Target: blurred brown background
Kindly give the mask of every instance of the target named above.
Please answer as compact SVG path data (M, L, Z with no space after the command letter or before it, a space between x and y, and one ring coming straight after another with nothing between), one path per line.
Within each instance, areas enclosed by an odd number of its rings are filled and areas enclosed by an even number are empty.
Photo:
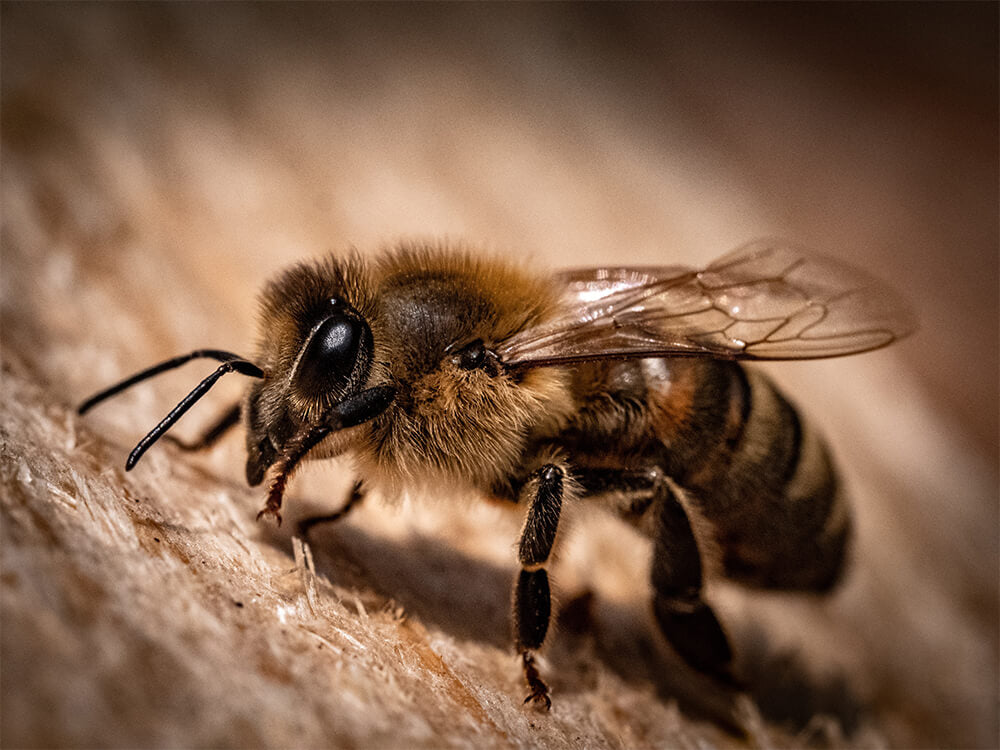
M559 564L564 601L576 591L597 591L594 634L555 636L549 667L559 673L552 716L525 715L504 624L517 524L472 504L365 508L343 529L322 533L312 547L325 582L294 576L290 538L251 523L261 495L242 487L240 440L196 459L159 447L127 478L120 469L126 451L196 380L190 369L162 378L77 422L70 408L95 389L154 361L204 345L251 352L257 288L290 261L354 245L367 253L401 238L450 237L551 267L614 263L704 263L756 236L776 235L867 268L913 300L923 328L908 341L869 356L771 367L804 412L824 427L852 488L859 527L855 567L844 589L828 601L757 595L721 585L713 593L755 684L740 715L753 743L992 747L997 742L998 128L997 4L549 5L84 5L2 4L2 348L2 745L221 745L626 746L740 743L695 703L714 703L669 657L646 621L643 549L622 548L619 529L582 519ZM304 472L291 494L336 505L350 474L342 467ZM190 435L241 388L230 382L180 429Z

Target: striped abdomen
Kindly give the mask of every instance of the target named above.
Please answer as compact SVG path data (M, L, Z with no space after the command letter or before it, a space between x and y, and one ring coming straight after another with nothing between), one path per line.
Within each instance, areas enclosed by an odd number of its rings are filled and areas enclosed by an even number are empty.
M666 448L666 472L686 491L695 508L713 530L726 575L745 583L772 588L823 590L833 585L841 574L850 533L850 515L825 443L764 375L731 362L691 359L642 361L651 429Z

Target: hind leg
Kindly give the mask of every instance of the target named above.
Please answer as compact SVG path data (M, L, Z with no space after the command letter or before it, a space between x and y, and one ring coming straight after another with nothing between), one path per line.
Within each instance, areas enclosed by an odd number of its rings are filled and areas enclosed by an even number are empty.
M731 666L732 654L728 639L711 607L702 598L703 572L700 553L687 514L665 481L658 498L649 511L653 514L653 558L651 576L654 592L653 606L655 615L663 633L687 663L699 670L728 682L732 682Z
M728 682L733 682L731 671L732 653L727 636L712 609L702 598L703 570L700 552L686 512L663 475L657 468L633 470L598 469L577 471L576 476L589 495L614 493L623 499L618 512L623 518L639 523L647 530L653 541L652 577L654 613L662 632L678 654L693 668Z

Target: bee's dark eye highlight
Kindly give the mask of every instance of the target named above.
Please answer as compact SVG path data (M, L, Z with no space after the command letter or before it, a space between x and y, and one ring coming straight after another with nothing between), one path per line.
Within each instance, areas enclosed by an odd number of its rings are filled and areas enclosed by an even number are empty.
M341 316L334 316L323 322L313 340L310 352L312 356L325 362L335 369L340 369L345 361L350 361L356 353L360 337L360 326L358 322Z

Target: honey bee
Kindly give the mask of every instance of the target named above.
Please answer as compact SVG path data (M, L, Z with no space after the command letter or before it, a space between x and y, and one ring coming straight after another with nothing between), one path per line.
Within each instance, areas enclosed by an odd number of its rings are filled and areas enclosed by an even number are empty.
M353 452L361 477L339 518L373 488L390 496L411 488L440 493L442 487L511 502L525 508L513 602L514 636L531 702L548 709L550 696L534 658L548 631L551 607L547 565L557 538L561 508L568 503L599 501L646 533L653 545L651 578L655 619L670 645L694 669L734 685L730 641L702 592L708 569L751 587L819 592L832 588L844 570L852 521L828 447L768 378L740 362L833 357L881 348L914 329L911 312L893 292L856 269L776 243L755 241L700 270L681 267L603 267L536 275L517 265L445 246L406 245L372 259L355 254L295 265L265 287L260 300L260 345L256 361L220 350L200 350L163 362L91 397L79 413L141 381L200 357L222 363L141 440L127 459L127 470L225 373L236 372L254 378L244 397L189 449L206 448L241 420L246 423L246 480L256 487L270 474L267 502L258 515L281 519L282 498L290 475L301 461Z

